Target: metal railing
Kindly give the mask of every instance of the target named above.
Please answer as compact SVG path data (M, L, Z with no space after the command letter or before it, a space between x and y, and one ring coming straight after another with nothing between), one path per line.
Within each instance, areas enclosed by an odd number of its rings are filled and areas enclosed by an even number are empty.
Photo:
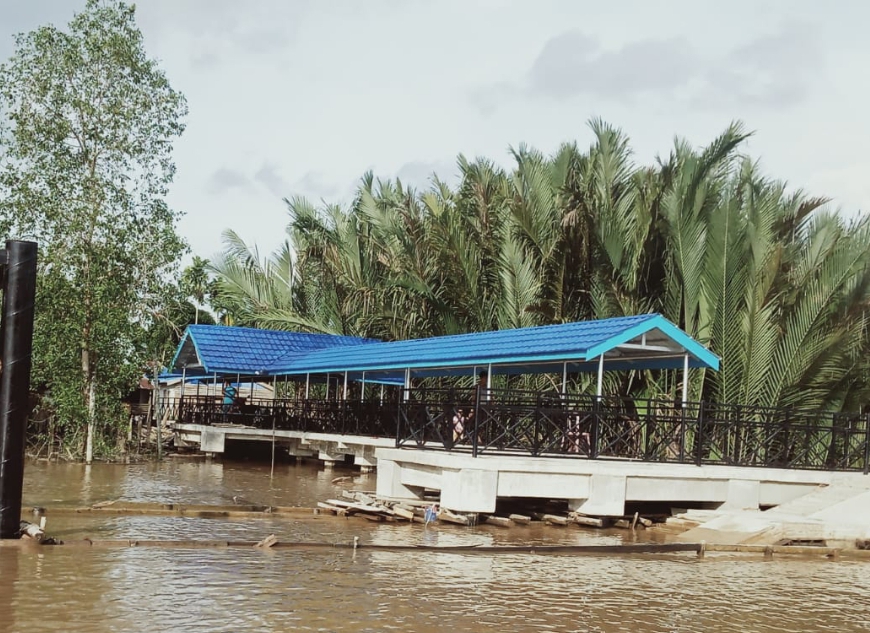
M184 424L219 425L235 425L263 429L289 430L347 435L362 435L378 437L391 437L395 436L396 403L381 405L380 400L353 401L337 401L282 399L237 399L232 405L226 405L218 398L211 396L186 396L182 398L165 399L163 409L168 418Z
M668 400L631 399L539 392L418 388L408 390L407 400L287 400L253 399L226 406L215 396L165 400L162 406L170 418L182 423L213 425L241 425L255 428L395 438L397 447L467 452L474 456L492 454L621 459L634 461L857 471L870 470L870 416L786 408L768 408L694 402L685 404Z
M658 462L860 471L867 473L870 466L870 415L698 403L683 404L672 401L613 398L552 393L510 391L468 392L418 389L410 391L408 400L399 406L397 445L470 452L474 456L485 454L521 454L535 456L603 458Z

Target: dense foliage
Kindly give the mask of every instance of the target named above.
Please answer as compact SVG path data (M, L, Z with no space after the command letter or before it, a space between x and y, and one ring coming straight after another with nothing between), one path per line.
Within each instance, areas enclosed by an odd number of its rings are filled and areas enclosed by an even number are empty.
M43 396L42 403L71 452L92 460L95 453L113 449L119 423L124 419L121 398L134 386L149 360L148 330L164 319L174 298L172 276L186 247L175 231L178 214L165 204L166 190L173 177L172 142L182 132L186 106L184 98L173 89L155 61L147 57L132 7L120 2L89 0L84 11L74 16L66 31L48 25L16 37L15 55L0 68L0 212L8 235L30 237L39 242L39 273L34 348L33 381Z
M870 296L870 232L866 218L852 221L825 209L825 202L765 177L739 150L747 135L737 123L700 151L679 139L670 154L649 166L635 164L625 134L601 121L591 122L595 140L586 151L567 143L550 157L523 146L513 152L515 167L507 172L489 161L459 158L460 182L454 188L435 178L429 188L419 192L395 182L364 177L351 207L315 206L303 199L288 200L290 223L284 248L263 259L229 231L223 256L213 263L219 275L216 303L236 324L371 336L392 339L518 327L659 311L724 358L721 372L695 372L690 397L720 402L858 410L867 399L867 307ZM655 396L676 394L676 379L665 372L610 376L610 392Z

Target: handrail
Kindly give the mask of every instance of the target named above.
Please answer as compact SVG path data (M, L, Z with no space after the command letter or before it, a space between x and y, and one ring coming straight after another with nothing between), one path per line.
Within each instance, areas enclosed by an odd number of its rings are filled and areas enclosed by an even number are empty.
M853 471L870 471L870 419L868 415L789 408L777 408L654 399L638 399L512 390L474 390L411 388L406 400L347 400L257 399L225 407L219 396L185 396L184 401L169 399L163 403L171 419L184 423L211 424L238 424L258 428L395 438L396 447L467 452L474 456L486 454L521 454L542 457L637 460L655 462Z

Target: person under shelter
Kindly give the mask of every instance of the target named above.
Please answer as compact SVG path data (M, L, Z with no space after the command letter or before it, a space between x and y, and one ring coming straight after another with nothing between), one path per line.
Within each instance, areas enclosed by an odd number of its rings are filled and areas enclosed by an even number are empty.
M223 397L222 404L222 409L225 414L230 412L234 406L237 394L237 389L229 380L225 380L222 393Z

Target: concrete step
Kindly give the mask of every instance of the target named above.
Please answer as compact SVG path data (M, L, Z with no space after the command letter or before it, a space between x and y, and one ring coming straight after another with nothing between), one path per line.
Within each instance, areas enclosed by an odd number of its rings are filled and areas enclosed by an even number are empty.
M817 488L805 495L767 511L689 511L683 516L697 521L701 524L680 535L681 540L692 541L704 540L715 543L774 544L782 540L803 541L823 541L845 547L853 546L856 539L870 535L870 487L859 483L850 485L842 483Z
M840 485L820 486L809 493L774 508L765 513L771 515L787 515L793 517L812 517L833 507L842 504L867 493L869 489L862 487Z
M782 538L782 525L774 521L769 520L760 513L756 512L739 512L723 514L709 520L703 524L684 532L680 537L680 541L691 542L707 541L718 544L738 544L748 542L774 543Z

